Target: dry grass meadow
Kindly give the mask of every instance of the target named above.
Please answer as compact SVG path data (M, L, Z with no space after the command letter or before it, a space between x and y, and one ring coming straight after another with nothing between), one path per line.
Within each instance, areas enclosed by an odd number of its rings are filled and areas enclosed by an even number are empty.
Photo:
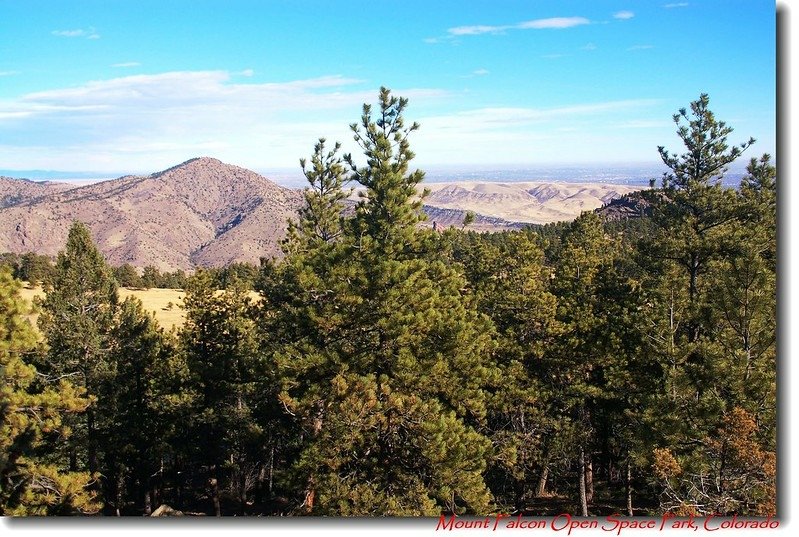
M157 288L147 289L141 289L119 288L120 300L124 300L127 296L133 295L141 300L145 310L153 313L160 326L168 331L174 328L179 328L185 320L185 313L182 307L182 302L185 292L181 289L161 289ZM40 287L31 287L25 284L20 291L21 296L31 305L36 297L43 297L44 293ZM37 312L32 312L29 317L33 325L36 326Z

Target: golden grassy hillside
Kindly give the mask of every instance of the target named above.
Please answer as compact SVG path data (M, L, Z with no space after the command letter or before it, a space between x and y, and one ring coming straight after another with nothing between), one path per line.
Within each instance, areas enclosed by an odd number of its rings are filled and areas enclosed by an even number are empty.
M119 288L119 299L123 300L128 296L133 295L141 300L145 309L153 313L160 326L168 331L174 328L179 328L185 320L185 313L182 307L185 293L182 289L141 289ZM42 287L30 287L26 285L20 290L21 296L32 305L35 296L43 297ZM36 326L37 313L33 313L30 317L32 323Z

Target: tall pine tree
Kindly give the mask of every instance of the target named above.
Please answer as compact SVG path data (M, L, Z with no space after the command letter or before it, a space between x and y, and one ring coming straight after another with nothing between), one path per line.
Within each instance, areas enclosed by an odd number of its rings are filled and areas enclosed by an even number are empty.
M408 102L381 88L378 112L365 104L360 124L351 126L368 162L361 168L349 154L343 158L351 170L351 179L366 188L353 216L339 223L339 215L330 210L325 225L339 233L334 240L314 241L308 215L287 245L288 258L264 288L264 300L269 312L263 328L270 340L271 355L283 389L279 399L295 425L299 445L292 466L295 486L305 491L299 501L306 512L351 515L433 515L441 510L486 512L491 499L482 476L491 450L490 443L477 429L486 417L486 387L496 373L489 356L491 323L472 309L462 276L440 261L431 261L428 255L435 243L433 235L416 227L423 218L417 185L423 178L422 171L409 172L412 154L407 136L419 126L406 126L403 114ZM337 208L341 189L330 189L324 204ZM323 173L308 176L314 192Z
M737 425L746 437L758 436L765 459L773 448L775 375L774 328L776 317L774 303L775 276L772 262L775 250L773 171L766 160L751 163L739 193L721 184L728 167L754 140L731 147L726 142L732 129L714 117L706 94L691 104L691 113L683 109L674 118L686 152L679 156L658 148L668 168L661 191L652 191L654 234L641 242L642 264L649 271L648 288L649 352L656 356L662 371L662 391L653 393L643 417L648 431L659 485L663 491L662 508L687 513L711 513L719 509L719 498L725 498L725 478L716 458L723 455L715 442L719 434L729 435ZM736 504L735 513L763 513L763 502L754 497ZM710 480L716 483L715 491L706 491L701 484ZM763 427L749 427L752 415ZM685 476L675 485L674 471Z
M45 297L38 323L48 345L48 350L43 369L47 374L67 378L85 390L88 396L96 399L104 382L113 375L113 367L109 361L111 335L118 303L117 287L110 268L93 242L89 230L83 223L75 221L70 229L65 249L59 253L53 275L44 285ZM98 452L103 416L96 403L88 407L72 438L71 469L78 469L77 456L84 455L86 464L80 467L94 474L98 469Z
M64 416L84 412L90 401L83 396L86 391L63 379L42 384L42 379L26 359L37 352L37 337L26 316L27 312L19 293L19 283L13 280L7 269L0 269L0 516L89 514L97 512L100 506L95 497L95 493L88 490L92 479L87 472L70 472L49 460L43 446L51 447L68 436L70 431L64 420Z

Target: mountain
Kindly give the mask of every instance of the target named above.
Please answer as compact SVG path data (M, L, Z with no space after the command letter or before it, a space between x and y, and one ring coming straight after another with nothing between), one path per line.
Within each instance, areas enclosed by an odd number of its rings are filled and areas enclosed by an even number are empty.
M296 217L303 200L302 191L281 187L255 172L207 157L190 160L169 169L146 176L126 176L83 186L0 177L0 252L55 254L63 248L72 221L81 220L89 226L98 245L111 264L153 265L162 270L193 269L199 266L220 266L243 261L257 264L261 257L281 256L280 241L285 237L288 220ZM638 187L581 183L510 183L464 182L424 184L431 190L423 208L429 219L422 225L441 228L461 226L467 211L476 213L470 228L479 231L518 229L530 223L542 223L573 219L583 211L595 209L634 191ZM617 202L612 211L636 211ZM352 207L358 196L355 192L349 202Z
M9 201L0 211L0 250L20 253L28 251L53 255L63 248L71 222L76 219L85 222L91 229L95 240L112 265L130 263L136 266L154 265L162 270L191 269L197 266L219 266L235 261L258 262L260 257L279 255L279 242L284 236L288 219L294 217L302 203L301 192L278 186L257 173L210 158L205 157L190 160L167 170L147 176L128 176L80 187L67 188L56 183L44 184L18 180L5 180L0 187ZM7 181L14 181L22 193L15 201Z
M43 182L32 181L24 179L16 179L8 177L0 176L0 209L26 202L30 202L52 193L68 190L74 187L67 184L47 181Z
M422 208L423 212L427 215L427 221L421 225L430 228L435 224L437 228L441 229L451 227L461 228L468 211L456 209L447 209L425 204ZM468 227L469 230L481 231L499 231L521 229L527 226L525 223L508 221L502 218L484 215L475 213L474 221Z
M641 189L641 187L595 183L523 182L506 183L463 182L459 183L432 183L424 185L432 191L424 202L435 207L467 211L470 210L485 216L500 218L512 222L541 224L574 219L584 211L596 209L616 198Z

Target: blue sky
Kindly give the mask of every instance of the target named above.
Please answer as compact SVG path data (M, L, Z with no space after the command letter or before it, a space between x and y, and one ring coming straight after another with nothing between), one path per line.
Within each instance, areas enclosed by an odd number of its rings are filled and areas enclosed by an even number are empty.
M420 167L445 165L503 167L543 164L658 163L657 145L681 150L670 116L706 91L716 116L735 128L730 142L759 139L749 156L775 152L775 3L761 0L613 1L356 1L87 1L59 2L0 0L0 169L39 169L110 172L154 172L196 156L208 156L255 169L290 167L309 154L317 137L343 141L346 150L355 150L347 125L358 120L362 102L373 102L381 84L410 99L408 118L423 125L410 141Z

